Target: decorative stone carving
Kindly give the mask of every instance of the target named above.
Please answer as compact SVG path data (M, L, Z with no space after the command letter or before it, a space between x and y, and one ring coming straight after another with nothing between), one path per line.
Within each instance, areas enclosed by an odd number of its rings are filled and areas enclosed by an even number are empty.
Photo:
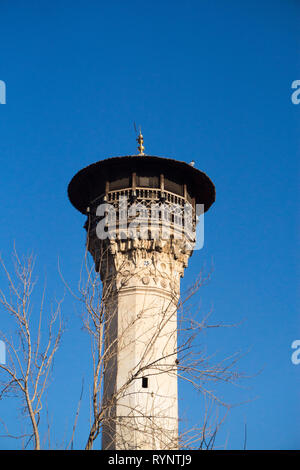
M167 291L171 294L178 296L180 289L180 279L184 274L184 270L188 263L189 256L192 254L192 250L188 249L185 244L184 240L177 240L173 239L165 240L143 240L139 239L129 240L108 239L103 241L94 236L89 240L88 247L95 260L96 269L100 272L102 280L107 280L115 279L115 286L118 291L123 288L154 287L161 290Z

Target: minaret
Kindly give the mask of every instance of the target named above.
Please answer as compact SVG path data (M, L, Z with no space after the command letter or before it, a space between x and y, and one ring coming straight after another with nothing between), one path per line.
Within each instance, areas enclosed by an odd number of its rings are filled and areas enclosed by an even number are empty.
M184 162L145 154L143 135L140 130L137 140L138 146L138 155L107 158L90 165L78 172L69 183L68 192L71 203L81 212L87 215L87 246L95 261L95 268L100 274L103 285L106 322L105 328L107 357L103 389L103 403L107 408L107 420L102 432L102 449L178 449L177 334L177 307L180 289L180 281L194 248L197 213L206 212L215 200L215 188L208 176L191 165Z

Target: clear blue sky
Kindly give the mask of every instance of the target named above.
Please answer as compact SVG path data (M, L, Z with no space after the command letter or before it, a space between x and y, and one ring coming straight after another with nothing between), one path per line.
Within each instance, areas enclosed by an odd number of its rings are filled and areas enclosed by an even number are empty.
M14 239L19 253L35 252L38 257L37 272L42 283L46 272L49 295L61 295L64 290L57 271L57 260L59 256L64 275L71 285L76 285L84 247L84 217L71 206L67 198L67 185L75 172L92 162L112 156L134 154L136 149L133 121L142 125L146 153L196 162L196 167L206 172L215 183L217 199L205 218L205 246L192 256L182 287L190 285L201 266L214 266L212 281L201 290L202 312L213 309L213 322L242 323L238 327L211 331L202 338L208 351L222 357L236 351L248 352L239 365L240 370L253 377L242 382L244 388L226 387L221 391L231 403L249 402L233 409L217 439L217 445L242 450L244 443L244 427L247 423L247 449L300 449L299 366L291 363L291 342L300 338L297 280L299 273L298 217L299 205L299 126L300 106L291 103L291 82L300 78L299 41L300 2L293 0L269 0L111 1L14 1L1 1L0 79L7 85L7 104L0 105L1 213L0 251L8 263ZM53 422L54 445L61 446L69 439L82 382L85 376L84 397L75 444L79 449L86 441L89 413L88 340L81 327L72 298L65 296L64 313L68 320L68 327L55 363L54 378L48 393L49 413ZM20 427L14 402L0 401L0 416L12 432ZM182 386L180 408L190 417L198 414L199 398ZM19 448L19 441L1 439L0 448ZM0 329L9 328L5 316L1 312Z

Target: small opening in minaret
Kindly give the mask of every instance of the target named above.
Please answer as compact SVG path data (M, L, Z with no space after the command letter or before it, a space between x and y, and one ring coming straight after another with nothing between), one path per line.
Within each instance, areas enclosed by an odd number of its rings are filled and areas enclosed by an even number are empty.
M146 377L142 377L142 388L148 388L148 378Z

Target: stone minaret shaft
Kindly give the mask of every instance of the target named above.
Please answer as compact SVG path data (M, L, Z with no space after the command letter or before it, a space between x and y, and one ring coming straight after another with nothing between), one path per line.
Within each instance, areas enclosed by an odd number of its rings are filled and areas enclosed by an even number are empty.
M108 355L104 385L104 402L115 401L111 423L103 427L103 449L176 449L178 436L177 358L177 307L180 284L180 278L187 263L189 252L177 254L181 241L162 241L158 246L153 240L119 241L107 243L101 254L106 253L100 263L101 278L104 286L104 295L108 322L106 332L107 347L113 344L113 348ZM95 239L90 242L90 250L95 255L95 247L99 242Z
M194 248L197 203L202 203L205 212L215 200L214 186L205 174L183 162L157 157L144 156L117 157L101 161L82 170L74 177L69 186L69 197L77 209L88 215L87 228L87 246L94 259L96 269L100 274L103 286L103 296L105 307L105 372L103 388L103 405L106 411L106 417L102 431L102 449L178 449L178 400L177 383L178 361L177 310L180 288L180 281ZM106 228L114 227L109 237L102 237L98 228L104 220ZM183 220L187 213L190 224L189 229L184 229ZM171 217L165 217L163 207L171 208ZM113 208L117 218L110 216L108 208ZM149 226L149 216L153 215L153 207L156 215ZM125 225L123 218L126 212Z

